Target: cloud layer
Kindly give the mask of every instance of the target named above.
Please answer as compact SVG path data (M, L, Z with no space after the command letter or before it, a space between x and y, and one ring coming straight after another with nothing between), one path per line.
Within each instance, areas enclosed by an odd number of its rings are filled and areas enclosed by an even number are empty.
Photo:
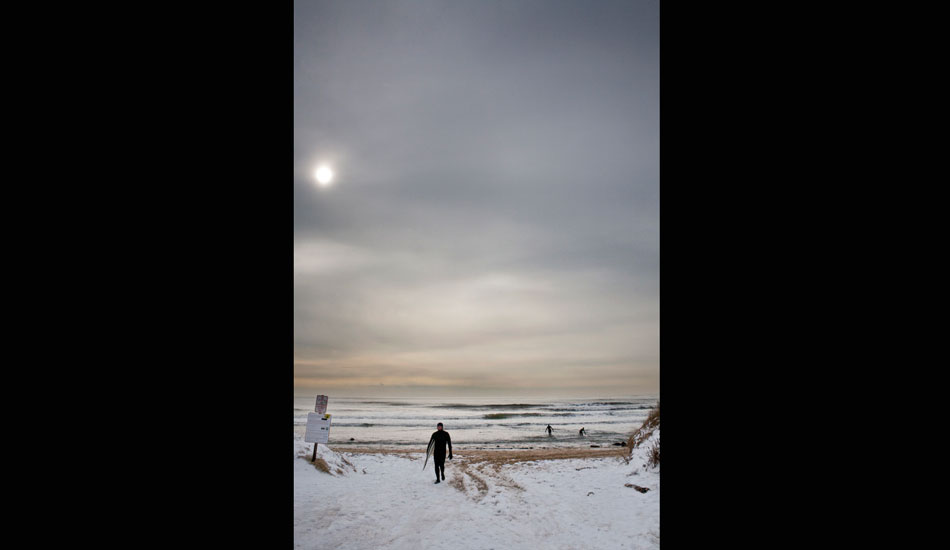
M659 355L658 9L655 2L348 2L295 3L294 366L296 388L354 394L442 391L447 394L521 392L568 395L652 393L658 391ZM310 175L317 162L331 163L337 178L329 188L316 187Z

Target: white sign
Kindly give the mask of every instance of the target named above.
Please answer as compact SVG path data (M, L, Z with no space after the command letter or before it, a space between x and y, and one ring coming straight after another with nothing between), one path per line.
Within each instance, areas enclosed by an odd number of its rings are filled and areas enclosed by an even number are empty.
M316 395L316 401L315 412L322 415L327 412L326 411L328 400L328 396L324 395Z
M305 442L320 443L328 443L329 434L331 419L329 414L320 414L312 412L308 414L305 438Z

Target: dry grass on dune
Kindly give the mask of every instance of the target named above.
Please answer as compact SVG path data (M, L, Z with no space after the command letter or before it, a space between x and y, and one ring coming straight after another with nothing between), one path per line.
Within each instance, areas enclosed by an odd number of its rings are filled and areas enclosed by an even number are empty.
M316 469L322 472L332 475L345 475L345 472L339 468L336 468L332 473L329 465L323 458L318 458L311 463ZM354 471L356 471L354 466Z
M660 444L658 440L651 445L647 458L649 467L655 467L659 465L660 461Z
M325 473L330 473L330 468L326 461L322 458L318 458L312 463L315 468Z
M651 410L647 418L638 430L631 435L627 442L627 452L629 453L652 435L654 431L660 426L660 404L658 401L656 407ZM656 454L658 460L659 450L657 445Z

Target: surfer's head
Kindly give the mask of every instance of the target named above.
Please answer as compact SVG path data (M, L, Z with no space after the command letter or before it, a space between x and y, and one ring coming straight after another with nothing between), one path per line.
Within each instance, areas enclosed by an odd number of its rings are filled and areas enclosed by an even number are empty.
M443 430L443 425L441 422L437 424L437 430Z

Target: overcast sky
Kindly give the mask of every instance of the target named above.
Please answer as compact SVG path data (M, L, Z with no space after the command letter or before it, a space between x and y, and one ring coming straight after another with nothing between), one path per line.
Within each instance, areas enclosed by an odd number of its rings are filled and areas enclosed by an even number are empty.
M343 396L480 395L617 396L659 392L659 13L657 1L296 0L294 16L294 392ZM336 173L330 186L317 186L312 171L323 162Z

